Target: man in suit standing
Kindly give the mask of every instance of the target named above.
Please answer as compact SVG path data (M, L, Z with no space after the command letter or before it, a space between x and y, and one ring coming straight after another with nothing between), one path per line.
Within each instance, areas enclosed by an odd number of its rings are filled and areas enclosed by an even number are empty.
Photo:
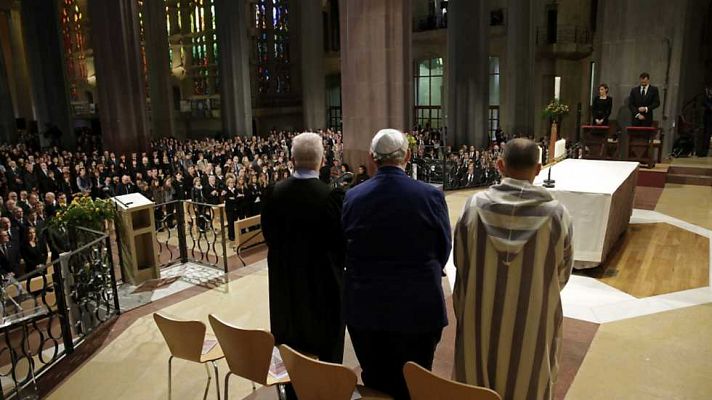
M370 179L347 192L342 213L342 223L347 244L344 300L346 321L356 354L363 370L362 378L365 385L384 392L399 400L409 398L402 372L403 365L408 361L413 361L426 368L431 369L436 347L441 337L442 329L448 324L441 279L451 250L451 234L448 211L442 191L406 176L405 167L411 156L405 134L393 129L385 129L378 132L371 142L370 158L378 167L377 173Z
M653 125L654 117L653 111L660 105L659 91L657 87L650 85L650 77L648 73L644 72L640 74L640 85L632 88L629 97L629 107L632 114L632 126L643 126L648 127Z
M317 356L319 360L335 363L342 363L345 329L341 308L341 296L344 262L344 243L340 223L341 211L344 193L339 189L334 189L319 180L319 169L323 162L323 146L321 137L314 133L305 132L295 137L292 146L292 155L296 170L292 176L268 188L263 195L262 226L265 239L268 246L268 261L270 325L277 344L286 344L299 351ZM289 386L287 390L290 398L297 399Z

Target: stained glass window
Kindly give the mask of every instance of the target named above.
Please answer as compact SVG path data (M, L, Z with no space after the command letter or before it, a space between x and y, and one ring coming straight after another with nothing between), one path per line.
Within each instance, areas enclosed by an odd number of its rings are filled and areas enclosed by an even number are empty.
M70 94L73 101L79 100L79 94L78 85L83 82L87 82L88 72L86 54L86 42L84 30L84 17L78 0L62 0L61 6L60 19L66 67L70 86Z
M149 98L148 75L148 69L146 53L145 33L144 22L144 0L136 0L137 4L139 27L140 54L143 76L145 92L146 97Z
M257 33L254 37L255 55L257 78L257 90L259 94L285 94L291 92L291 79L289 69L290 56L289 49L289 12L287 0L255 0L254 5L254 22Z

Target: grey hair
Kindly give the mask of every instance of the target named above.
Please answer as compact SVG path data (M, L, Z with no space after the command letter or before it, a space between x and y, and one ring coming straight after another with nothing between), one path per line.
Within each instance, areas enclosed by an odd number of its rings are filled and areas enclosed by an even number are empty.
M407 152L407 148L405 149L399 149L391 153L387 154L380 154L372 152L373 157L377 164L388 163L403 164L405 160Z
M305 132L298 135L292 139L292 144L291 153L296 167L319 169L321 161L322 161L324 152L323 144L321 136L312 132Z

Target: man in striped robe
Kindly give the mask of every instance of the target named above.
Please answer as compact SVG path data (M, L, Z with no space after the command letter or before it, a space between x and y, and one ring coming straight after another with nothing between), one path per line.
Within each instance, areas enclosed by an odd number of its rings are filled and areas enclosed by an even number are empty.
M541 169L537 144L525 139L514 139L507 144L497 165L504 178L501 183L475 195L469 199L455 229L454 257L457 274L453 297L457 323L455 377L458 381L494 389L505 399L551 399L557 374L563 316L560 293L570 276L573 264L572 239L572 224L567 210L545 189L531 184Z

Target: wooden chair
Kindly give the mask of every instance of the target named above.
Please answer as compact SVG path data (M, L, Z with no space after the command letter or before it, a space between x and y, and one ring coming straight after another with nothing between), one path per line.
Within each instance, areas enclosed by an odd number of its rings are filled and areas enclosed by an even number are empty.
M206 325L199 321L181 321L169 318L154 312L153 317L169 348L171 355L168 361L168 398L171 399L172 391L172 382L171 371L173 357L205 365L208 378L203 398L205 400L208 394L211 377L208 363L212 364L216 379L216 387L217 399L220 400L218 368L215 361L224 358L223 352L216 339L211 335L206 335Z
M413 362L409 362L404 365L403 371L410 395L412 400L501 400L501 397L495 392L486 388L463 384L442 378L435 375L433 373Z
M285 345L280 345L279 349L288 372L295 391L300 400L350 400L356 389L360 395L359 399L370 400L386 400L393 398L363 386L357 386L357 376L352 370L342 365L315 360L300 353Z
M226 323L211 314L208 319L221 347L230 370L225 376L224 389L224 398L228 400L229 377L233 374L252 381L253 392L256 388L255 382L265 386L270 386L288 383L289 377L282 379L275 379L269 373L275 341L273 335L269 332L258 330L243 330Z

